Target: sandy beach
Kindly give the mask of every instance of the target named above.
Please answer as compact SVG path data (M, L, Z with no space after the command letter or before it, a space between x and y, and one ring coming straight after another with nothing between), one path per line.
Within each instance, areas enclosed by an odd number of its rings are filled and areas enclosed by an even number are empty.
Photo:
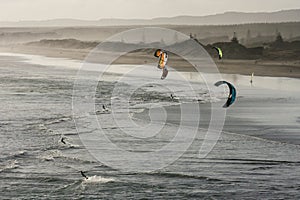
M227 59L219 61L220 60L214 59L220 73L230 74L234 74L249 75L253 73L257 76L282 77L300 78L300 60L290 61L283 61L261 60L229 60ZM83 61L92 49L73 49L51 48L47 48L31 46L21 45L12 45L14 46L3 47L5 46L0 47L0 52L5 52L26 54L39 55L56 58L67 58L76 60ZM113 64L134 64L132 65L151 63L155 61L151 53L141 51L143 52L138 52L130 53L126 54L115 60ZM172 56L168 64L177 70L186 72L195 71L195 68L189 63L179 57ZM204 72L209 72L209 69L203 69ZM99 63L99 60L94 60L95 63Z

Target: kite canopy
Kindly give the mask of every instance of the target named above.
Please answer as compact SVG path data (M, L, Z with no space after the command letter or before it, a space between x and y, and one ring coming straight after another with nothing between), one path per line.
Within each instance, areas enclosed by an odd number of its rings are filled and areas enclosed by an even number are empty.
M217 47L213 47L213 49L215 49L217 51L219 59L222 59L223 55L223 53L221 49L222 48Z
M230 106L235 102L236 98L236 93L237 95L235 87L230 83L226 81L219 81L215 83L215 87L216 85L217 87L223 84L227 84L227 85L229 88L229 92L230 92L226 103L225 103L223 107L226 108Z

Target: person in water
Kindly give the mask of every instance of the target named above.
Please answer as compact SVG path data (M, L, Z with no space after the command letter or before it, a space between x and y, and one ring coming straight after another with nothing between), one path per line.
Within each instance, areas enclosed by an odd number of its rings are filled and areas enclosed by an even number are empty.
M108 108L104 105L102 105L103 110L106 112L108 111Z
M65 138L63 137L62 136L61 141L63 144L66 144L65 140L64 142Z
M83 171L80 171L81 175L86 179L88 179L88 178L84 173Z
M170 96L172 100L174 99L174 95L172 93Z

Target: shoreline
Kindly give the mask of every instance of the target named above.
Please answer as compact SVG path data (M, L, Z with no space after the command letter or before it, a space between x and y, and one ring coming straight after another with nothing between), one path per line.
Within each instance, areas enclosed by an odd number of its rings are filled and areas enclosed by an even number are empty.
M221 61L214 59L214 61L217 66L220 73L225 74L230 74L251 75L253 73L257 76L277 77L300 78L300 60L290 61L281 61L259 60L221 60ZM33 46L19 45L12 46L0 46L0 52L5 53L17 53L24 54L37 55L55 58L64 58L71 59L79 61L83 61L92 49L73 49L51 48L46 48ZM148 55L144 52L138 52L136 53L130 53L123 56L113 62L113 64L142 64L154 62L155 60L153 57ZM182 59L178 58L174 58L174 60L170 60L170 66L179 71L187 72L191 72L196 71L191 64ZM203 68L204 72L209 72L209 69L204 69ZM95 59L95 64L97 61Z
M300 99L298 86L300 81L299 79L292 79L288 80L283 78L276 77L272 78L262 77L257 77L253 86L250 86L248 78L242 75L231 74L229 75L224 75L224 78L236 84L238 91L238 99L233 106L227 110L226 121L224 128L222 132L228 132L233 134L237 134L251 136L258 138L262 138L271 141L277 141L283 143L300 145L300 139L295 131L300 130L300 125L297 121L300 105ZM210 122L211 115L210 114L210 103L199 103L202 119L201 119L199 128L207 129ZM180 125L180 115L178 116L180 105L169 105L164 107L170 115L169 124ZM147 121L148 111L146 108L143 112L134 114L135 118ZM278 125L283 128L278 132ZM193 120L195 117L191 115L189 119ZM190 122L186 120L185 124L189 124ZM155 119L160 122L159 118ZM279 113L281 117L278 118ZM251 116L248 118L245 116Z
M277 131L277 126L273 125L268 122L262 123L259 121L241 117L235 117L235 115L238 115L242 109L247 109L246 105L250 102L245 99L235 104L239 104L237 110L232 109L227 112L225 119L225 123L222 129L220 135L220 139L222 136L222 134L227 134L245 136L268 141L271 142L277 142L282 144L293 145L298 148L300 144L300 138L298 134L294 133L295 130L300 128L300 124L286 125L288 124L287 120L283 122L285 128L282 128L280 132ZM163 106L166 111L168 116L165 124L170 124L179 127L182 122L181 120L180 109L181 105L170 105L166 106ZM209 125L211 122L210 103L199 104L201 112L201 118L198 125L199 130L207 130ZM149 114L149 109L145 108L143 112L135 113L133 117L138 120L141 120L147 123L150 123ZM270 105L267 101L264 108L265 112L269 111L271 107L275 107L279 102L275 102ZM195 103L183 103L186 105L185 108L194 107ZM258 118L260 118L259 114L255 111L255 113L249 110L245 112L249 112L253 115L258 115ZM190 123L186 121L184 122L185 126L195 123L193 120ZM151 119L156 123L161 123L160 119ZM258 104L265 102L263 98L260 100L255 103ZM156 116L155 110L151 110L152 115ZM194 119L192 116L190 119Z

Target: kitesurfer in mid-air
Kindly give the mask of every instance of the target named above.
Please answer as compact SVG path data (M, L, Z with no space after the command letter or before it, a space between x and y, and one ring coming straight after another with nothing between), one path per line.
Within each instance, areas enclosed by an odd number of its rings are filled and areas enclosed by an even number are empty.
M162 80L166 78L168 74L167 63L168 59L168 55L166 51L159 49L157 49L154 54L154 56L159 58L158 66L157 66L158 68L163 70L163 73L161 77Z

